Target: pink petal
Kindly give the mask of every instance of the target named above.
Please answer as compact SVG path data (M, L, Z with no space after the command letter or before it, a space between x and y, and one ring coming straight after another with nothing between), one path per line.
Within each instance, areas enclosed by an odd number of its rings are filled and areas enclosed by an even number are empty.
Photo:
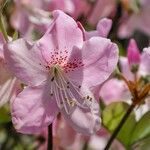
M10 78L7 80L2 84L0 84L0 108L2 106L9 101L12 97L14 93L13 93L15 89L14 90L17 81L16 78L12 78L14 77Z
M104 84L100 90L100 95L102 98L102 100L106 103L104 104L109 104L116 101L126 100L127 99L127 95L126 97L128 90L128 89L125 85L123 81L122 81L114 78L109 80L105 83Z
M47 8L51 11L58 9L70 14L72 14L74 11L75 10L74 5L72 1L73 0L52 0L50 1L49 2L49 8Z
M112 20L110 19L104 18L100 20L97 25L97 29L92 31L85 32L85 36L87 40L95 36L106 37L107 37L109 33L112 26Z
M97 28L97 30L99 34L99 36L103 37L107 37L109 33L112 26L112 20L110 19L105 18L101 19L98 23Z
M29 28L30 24L28 17L28 15L26 11L25 11L23 7L17 6L16 10L14 12L11 17L11 25L23 35L25 35L27 32Z
M123 74L127 79L132 81L134 78L134 76L131 71L130 68L128 61L129 60L125 57L120 57L119 62L120 63L121 71Z
M5 47L4 56L5 54L6 61L10 70L16 76L25 83L31 85L37 85L41 83L42 81L46 80L47 76L47 72L45 68L43 67L44 63L42 59L41 53L38 47L32 45L28 42L23 39L19 39L19 40L14 41L7 44Z
M88 87L91 87L96 86L102 83L108 78L115 68L117 64L118 60L118 49L117 45L113 43L108 39L103 38L99 37L94 37L89 40L84 42L84 44L82 50L75 48L73 49L72 54L69 60L72 60L75 59L79 61L77 62L81 62L81 65L77 65L80 67L76 67L74 70L67 73L69 78L77 82L79 85L84 84L88 85ZM83 63L83 67L82 65Z
M42 50L43 55L48 62L52 60L52 55L56 55L57 54L68 57L71 52L73 47L75 46L80 47L82 47L83 43L83 37L82 32L75 21L70 17L61 11L57 10L53 12L53 17L54 17L53 21L48 29L48 30L44 36L40 39L38 43ZM64 22L65 20L65 24ZM54 52L56 53L53 53Z
M115 10L116 4L115 0L97 0L94 8L92 12L92 13L89 18L89 22L93 25L95 25L99 20L100 19L104 17L106 17L113 13Z
M146 48L144 48L144 52L142 54L141 58L141 62L139 70L140 74L145 75L146 75L150 74L150 47Z
M84 66L83 73L83 83L87 84L90 87L98 85L102 83L108 78L115 68L117 64L118 60L118 49L117 45L113 43L109 40L104 38L98 37L94 37L84 43L84 45L82 49L82 57Z
M49 87L44 85L39 85L41 86L33 87L28 87L23 90L16 98L13 102L12 105L12 120L14 125L17 130L18 131L22 133L27 133L27 134L40 132L43 128L47 126L51 123L52 123L54 119L58 112L56 101L51 98L50 95L49 91Z
M3 46L5 42L4 38L1 32L0 33L0 57L3 58L4 58L3 53Z
M78 132L85 134L93 134L97 131L98 131L100 127L100 124L101 120L100 122L99 108L98 103L96 103L93 99L92 106L89 110L83 109L79 107L76 107L74 111L70 114L67 114L65 110L63 109L62 108L61 112L66 120L67 120L68 124L69 124Z

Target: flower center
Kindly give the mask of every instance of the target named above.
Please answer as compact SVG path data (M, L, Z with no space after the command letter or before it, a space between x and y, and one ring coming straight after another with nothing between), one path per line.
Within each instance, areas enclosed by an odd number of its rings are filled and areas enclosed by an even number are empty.
M50 81L50 95L55 97L55 99L59 108L61 109L65 109L65 110L67 114L71 114L76 107L77 106L86 109L88 109L91 105L93 97L89 95L91 95L91 94L88 90L84 90L83 92L81 85L78 85L76 82L72 81L68 78L67 78L66 74L62 68L58 65L54 65L51 69L50 74L51 72L52 77Z

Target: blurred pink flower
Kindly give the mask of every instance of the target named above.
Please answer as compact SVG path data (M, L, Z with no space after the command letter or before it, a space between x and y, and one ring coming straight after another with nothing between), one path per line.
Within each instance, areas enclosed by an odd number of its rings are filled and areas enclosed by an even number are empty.
M46 5L48 6L44 6L48 8L46 10L52 11L58 9L63 11L69 14L71 14L75 11L75 7L73 1L74 0L49 0Z
M150 10L150 1L148 0L140 0L140 6L141 8L137 11L139 12L135 12L130 15L126 15L125 13L125 17L122 18L122 22L118 31L118 36L121 38L127 38L131 36L134 32L135 30L139 30L143 32L148 35L150 35L150 16L149 18Z
M113 102L125 100L126 101L129 97L130 96L129 93L128 89L124 82L122 80L118 80L118 79L113 78L109 80L105 83L103 85L100 90L100 93L99 94L102 99L104 102L104 103L108 105L109 104Z
M17 80L10 72L6 65L5 59L4 56L4 51L3 47L5 43L5 41L3 37L2 33L0 33L0 107L2 106L12 98L15 93L17 89L16 88L17 84Z
M25 37L25 36L29 39L33 39L32 36L34 30L38 31L39 33L43 32L42 33L46 31L51 22L52 17L51 19L50 17L51 15L51 11L58 9L63 11L67 13L76 19L82 14L87 15L88 12L90 8L90 4L89 6L88 2L79 0L52 0L48 1L44 0L37 0L39 1L33 0L15 0L15 9L11 17L11 23L13 27L21 33L21 36Z
M101 18L108 17L114 13L115 13L116 9L115 11L116 7L116 1L114 0L97 0L94 6L94 8L88 19L90 23L90 24L94 25L98 23L98 22Z
M89 2L88 4L88 1L84 0L72 0L73 3L75 8L72 14L71 15L72 17L76 19L80 16L82 15L87 16L90 10L91 10L91 6Z
M43 10L44 1L38 0L40 1L30 0L15 0L15 9L11 17L11 23L14 28L20 32L22 36L29 36L30 32L34 29L36 28L37 29L40 31L43 30L45 31L50 23L50 13Z
M93 133L98 130L100 125L99 106L95 100L89 88L101 84L109 77L116 65L118 60L118 47L108 39L98 37L94 37L84 42L82 33L80 29L72 18L58 10L53 12L54 19L45 35L38 41L32 44L23 39L20 39L9 43L6 47L5 55L10 70L20 79L28 85L17 97L12 104L12 119L16 129L20 132L25 133L30 133L39 132L42 128L47 126L52 123L58 112L62 113L64 117L73 128L79 132L87 134Z
M149 64L150 66L150 48L144 48L142 53L140 57L141 57L141 61L139 65L139 69L137 75L138 73L138 77L149 75L150 73ZM120 57L120 61L121 69L123 73L126 78L132 81L134 80L134 75L131 71L128 60L126 57Z

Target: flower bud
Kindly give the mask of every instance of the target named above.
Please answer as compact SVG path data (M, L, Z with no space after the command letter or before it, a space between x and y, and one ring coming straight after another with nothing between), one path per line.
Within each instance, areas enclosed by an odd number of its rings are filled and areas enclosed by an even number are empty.
M128 45L127 52L128 61L132 72L137 72L139 64L140 64L140 52L137 45L136 41L133 39L131 39Z

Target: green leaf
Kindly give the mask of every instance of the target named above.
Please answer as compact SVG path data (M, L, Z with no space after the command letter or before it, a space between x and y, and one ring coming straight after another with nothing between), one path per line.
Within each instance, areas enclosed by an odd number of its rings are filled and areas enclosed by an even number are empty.
M133 150L150 150L150 136L147 137L135 143L132 147Z
M3 16L0 11L0 30L3 34L4 37L6 41L8 41L8 37L6 29L4 23L3 18Z
M129 105L127 103L123 102L114 102L116 103L112 103L106 107L102 113L102 118L103 124L112 134L113 132L116 128L120 122L122 118L126 112L129 107ZM130 140L131 135L136 123L135 117L134 113L132 113L127 120L125 124L124 124L117 137L127 148L129 146Z
M13 41L18 39L19 33L18 35L18 31L15 31L13 35Z
M150 136L150 111L148 111L138 122L135 128L131 137L131 144L132 144L137 141L142 139L148 136Z
M5 109L5 107L1 107L3 108L0 108L0 124L3 123L5 123L10 122L11 118L9 113L8 110Z

